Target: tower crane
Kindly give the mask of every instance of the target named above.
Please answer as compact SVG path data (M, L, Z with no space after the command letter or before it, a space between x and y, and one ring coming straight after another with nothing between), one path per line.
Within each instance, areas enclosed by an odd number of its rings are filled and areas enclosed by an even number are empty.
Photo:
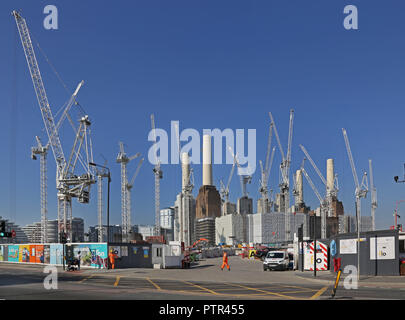
M228 178L226 186L224 185L222 180L220 180L221 188L220 192L222 197L222 199L226 207L227 202L228 204L229 202L229 189L230 185L233 175L236 163L236 159L234 156L234 159L230 174Z
M355 184L355 190L356 208L357 226L358 232L360 232L361 202L361 198L366 198L366 197L368 190L368 186L367 173L365 172L364 171L363 176L361 184L359 182L351 150L346 130L343 127L342 130L345 142L347 152L350 163Z
M357 243L357 255L358 259L357 274L357 280L359 280L360 272L360 242L361 220L361 198L366 198L368 190L368 185L367 174L368 173L364 172L361 184L360 186L359 182L351 150L346 130L342 128L343 135L345 142L347 152L350 163L355 184L355 202L357 222L357 232L358 236Z
M131 207L132 203L131 196L131 191L133 187L134 183L135 180L138 174L144 160L144 158L142 158L138 163L137 167L133 176L130 182L126 184L127 194L127 212L128 210L127 219L127 224L129 227L130 229L131 223Z
M370 178L371 198L371 209L372 227L372 231L375 231L375 213L377 206L378 208L377 197L377 191L374 185L373 174L372 165L372 161L373 160L369 159L369 166Z
M161 164L160 159L155 158L155 166L153 169L155 180L155 234L156 236L160 236L160 181L163 177L163 172L161 169ZM155 157L157 157L156 149L156 145L157 141L154 114L151 114L151 126L153 134L153 138L155 149Z
M107 161L106 159L103 166L98 166L93 163L91 165L95 166L96 168L97 185L98 193L97 191L98 197L97 197L98 225L98 242L103 242L103 179L106 178L111 179L110 176L109 169L105 166L107 165Z
M328 208L328 203L326 198L322 198L319 192L315 186L313 182L306 171L304 167L304 165L305 157L300 169L303 174L314 192L320 203L321 224L321 238L325 239L327 235L326 232L327 228L326 227L326 216ZM316 230L313 231L316 232Z
M44 124L49 139L49 143L55 160L57 169L56 178L56 182L58 201L58 235L60 240L63 234L70 243L72 240L72 222L71 197L77 197L80 203L89 203L90 186L95 183L92 170L88 164L91 160L92 153L88 146L89 140L89 128L91 124L87 115L82 117L79 121L79 128L76 132L74 144L68 159L66 159L64 153L57 129L47 96L32 43L28 27L25 20L16 10L11 13L14 16L17 27L31 77ZM78 160L83 166L84 173L79 176L74 172ZM84 148L87 161L83 161L83 157L81 152Z
M32 159L36 160L37 159L36 155L39 155L40 159L40 192L41 214L41 243L48 243L47 226L47 215L48 211L47 204L47 155L49 148L49 143L45 146L43 146L38 136L36 136L37 146L31 148L31 155Z
M130 216L129 218L130 213L127 206L128 204L128 198L127 181L128 183L127 174L127 166L129 162L140 156L140 153L136 153L134 156L128 157L125 152L123 142L119 142L119 146L120 150L117 157L116 162L121 164L121 204L122 226L122 241L127 242L131 226L130 223Z
M247 197L248 195L246 184L251 183L252 176L250 175L239 175L240 179L241 190L242 192L242 197ZM229 145L228 148L231 154L234 159L234 165L235 163L239 170L241 168L240 164L237 158L237 154L234 154L232 149Z
M37 146L31 148L31 157L34 161L37 159L36 155L39 155L40 159L40 194L41 216L41 243L48 243L47 226L47 215L48 211L47 204L47 156L49 149L50 142L48 141L47 145L43 146L38 136L36 136ZM69 100L56 126L56 130L58 131L66 117L69 117L69 119L72 123L72 121L68 113L74 103L77 103L75 99L84 81L81 81L73 94Z
M261 195L260 201L261 203L262 213L267 213L271 212L272 205L269 205L270 199L269 201L268 181L274 157L275 147L273 147L270 157L271 143L272 135L273 123L270 123L269 130L268 144L267 145L265 166L263 168L263 164L261 160L259 160L260 167L261 171L261 175L259 191Z
M269 114L279 148L282 157L282 161L280 165L280 173L281 173L279 186L280 188L280 211L285 213L285 240L288 241L291 236L289 211L289 207L290 203L289 198L289 176L291 161L291 151L292 143L293 127L294 111L292 108L290 111L289 129L287 150L287 154L285 155L281 144L276 125L271 112Z

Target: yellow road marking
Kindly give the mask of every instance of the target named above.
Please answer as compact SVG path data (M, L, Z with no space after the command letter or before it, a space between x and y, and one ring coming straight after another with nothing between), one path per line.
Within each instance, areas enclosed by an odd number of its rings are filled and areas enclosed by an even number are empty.
M304 293L313 292L317 290L307 289L309 290L301 290L291 291L277 292L281 294L297 293Z
M186 281L182 281L185 283L190 285L201 289L216 295L218 295L218 293L209 289L203 287Z
M149 278L146 278L146 280L150 282L157 290L163 290Z
M119 275L118 277L117 275L116 280L114 284L114 287L117 287L121 277Z
M82 283L87 280L93 277L93 275L92 273L89 277L85 278L78 282L81 283Z
M322 288L309 299L313 300L317 298L321 295L327 290L328 286L326 286Z
M235 286L247 289L264 293L270 295L274 295L285 298L290 299L295 299L299 300L301 298L298 298L281 294L273 292L263 290L255 288L248 287L240 285L234 284L230 284L228 285Z

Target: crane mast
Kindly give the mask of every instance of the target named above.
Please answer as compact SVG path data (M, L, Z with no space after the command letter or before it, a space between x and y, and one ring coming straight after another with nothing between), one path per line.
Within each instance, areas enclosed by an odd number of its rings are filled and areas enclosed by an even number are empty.
M31 148L31 155L32 159L36 160L36 155L39 155L40 159L40 192L41 214L41 243L48 243L47 224L47 216L48 212L47 203L47 156L49 145L43 146L38 136L36 136L37 146Z
M375 231L375 213L377 206L378 208L377 197L377 191L374 185L373 174L372 165L372 161L373 160L369 159L369 166L370 178L371 198L371 209L372 227L372 231Z
M140 153L136 153L134 156L128 157L124 150L124 146L123 142L119 142L119 148L120 150L117 157L116 162L121 164L121 207L122 229L122 242L129 242L129 235L131 227L130 220L130 208L128 208L128 203L129 194L127 186L128 186L127 170L127 166L129 162L136 158L140 156Z
M155 159L156 161L155 167L153 168L155 184L155 234L156 236L160 236L160 181L163 177L163 173L161 169L161 164L160 159ZM157 141L155 123L154 116L152 113L151 118L151 126L153 134L155 150L155 155L157 158L156 149L156 143Z

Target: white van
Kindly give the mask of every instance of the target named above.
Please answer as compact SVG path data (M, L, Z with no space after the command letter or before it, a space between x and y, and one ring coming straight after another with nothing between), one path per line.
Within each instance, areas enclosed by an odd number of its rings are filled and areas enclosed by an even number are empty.
M269 270L288 270L289 268L290 261L288 253L285 251L269 251L266 256L263 263L263 269L264 271Z

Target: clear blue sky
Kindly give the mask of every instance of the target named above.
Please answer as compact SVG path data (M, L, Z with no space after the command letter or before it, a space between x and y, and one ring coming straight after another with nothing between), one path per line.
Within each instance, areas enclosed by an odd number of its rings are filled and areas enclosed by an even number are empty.
M339 198L343 201L346 212L354 214L354 184L341 130L347 128L359 176L362 169L368 169L368 159L373 159L375 182L378 192L377 228L392 226L395 201L405 198L405 185L393 183L393 175L403 176L402 164L405 160L403 120L405 113L405 18L405 4L399 1L340 0L249 1L229 0L179 1L29 1L5 0L0 3L0 35L3 43L0 52L0 94L2 101L0 128L2 143L0 198L0 215L11 218L21 225L40 220L39 185L39 163L31 160L30 151L35 135L44 135L42 121L20 42L16 37L16 26L10 13L14 9L21 10L31 30L71 91L84 78L85 83L78 100L91 117L95 160L102 163L101 153L108 159L112 174L111 223L120 223L120 171L115 159L118 152L118 140L124 141L128 155L139 151L146 156L150 143L146 140L150 127L150 113L155 113L157 127L169 130L171 120L179 120L181 129L194 128L202 132L202 128L257 128L257 158L264 160L267 140L269 110L274 115L284 148L287 142L289 108L295 108L295 119L291 173L299 167L303 155L297 144L304 144L321 170L325 172L327 158L334 157L340 185ZM145 161L133 189L132 223L147 224L154 222L154 190L152 165ZM43 57L37 54L48 95L54 112L69 98ZM172 206L181 184L179 166L166 165L161 183L161 207ZM79 205L75 199L73 205L74 216L84 217L87 226L97 224L95 187L90 205ZM348 31L343 28L343 7L348 4L358 5L359 14L359 31ZM59 30L51 31L43 29L43 7L48 4L55 4L59 10ZM51 153L49 159L49 218L56 218L55 166ZM278 150L269 182L272 188L277 189L280 155ZM215 183L229 175L230 166L214 166ZM314 208L319 204L306 181L304 195L307 204ZM257 170L248 189L256 203L259 174ZM239 181L235 175L231 187L231 200L235 201L240 194ZM196 194L201 183L201 167L195 166ZM323 191L320 181L307 162L307 169L319 189ZM363 202L363 215L370 215L370 195ZM136 166L133 162L128 168L131 175ZM16 89L17 101L12 95Z

